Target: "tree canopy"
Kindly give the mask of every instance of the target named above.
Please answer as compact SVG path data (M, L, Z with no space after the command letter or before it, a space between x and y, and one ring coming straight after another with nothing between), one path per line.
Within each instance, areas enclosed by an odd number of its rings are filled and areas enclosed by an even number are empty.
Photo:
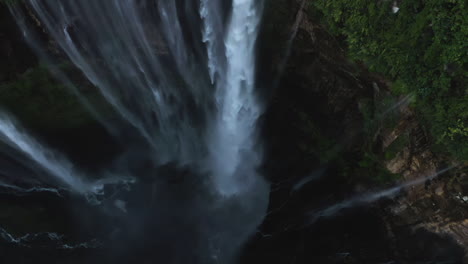
M397 94L413 94L415 99L414 106L417 113L421 116L427 130L431 132L435 142L457 158L468 161L468 90L466 86L468 73L468 8L466 0L425 0L403 1L368 0L333 0L317 0L311 2L310 10L327 25L332 33L343 36L346 40L349 56L353 59L365 63L371 71L381 73L392 81L391 90Z

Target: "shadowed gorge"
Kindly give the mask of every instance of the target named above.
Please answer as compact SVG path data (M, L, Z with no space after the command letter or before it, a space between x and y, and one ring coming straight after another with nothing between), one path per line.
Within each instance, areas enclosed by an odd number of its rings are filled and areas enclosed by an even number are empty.
M5 263L247 263L465 263L468 259L468 177L466 153L466 49L467 14L461 1L357 1L261 0L100 0L0 0L0 262Z

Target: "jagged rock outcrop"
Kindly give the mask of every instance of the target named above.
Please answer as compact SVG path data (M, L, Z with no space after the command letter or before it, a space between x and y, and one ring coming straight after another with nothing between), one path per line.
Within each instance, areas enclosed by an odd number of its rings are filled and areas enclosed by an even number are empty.
M393 141L407 133L411 136L407 146L403 147L392 160L384 162L387 169L393 173L397 173L403 176L402 182L409 182L426 177L437 176L426 180L423 184L413 186L407 189L405 194L389 207L390 216L389 220L395 228L409 225L414 229L422 228L434 233L451 237L463 248L468 249L468 192L468 182L466 165L454 162L431 151L431 143L408 106L400 108L403 117L397 127L383 135L383 152ZM437 175L447 168L451 169L444 174ZM468 254L466 260L468 261Z
M368 72L365 66L347 61L341 41L328 34L327 30L310 16L308 10L301 10L301 0L289 4L288 22L283 34L288 37L294 29L295 18L301 18L290 52L290 57L284 69L282 81L272 97L266 120L267 137L271 143L270 155L273 180L278 191L272 193L272 201L283 206L279 208L272 207L273 215L287 206L281 203L291 203L300 208L310 208L318 189L329 190L328 199L341 189L343 178L327 175L336 186L332 188L319 182L311 183L322 187L306 187L299 202L290 196L290 192L281 190L291 188L295 180L299 181L319 165L327 150L331 149L349 161L354 166L358 166L355 153L362 151L364 144L370 144L380 166L393 174L402 176L397 182L404 185L423 178L433 176L444 169L456 165L455 161L433 150L433 142L419 122L418 117L410 107L411 95L394 97L389 90L390 82L381 76ZM418 253L404 251L410 248L407 244L425 240L424 248L447 248L458 245L467 251L466 218L466 203L462 200L466 193L466 169L460 166L427 181L422 180L420 184L411 184L397 199L374 205L388 233L393 259L405 263L414 263ZM363 192L368 188L384 189L368 183L357 175L351 175L350 185ZM380 107L378 115L374 115L372 135L365 134L366 108L370 105L374 112ZM321 149L317 142L323 142L328 138L332 138L334 142ZM364 256L348 258L349 263L362 263ZM339 170L336 163L332 162L325 167ZM288 215L298 214L298 211L287 211ZM281 57L282 52L276 51L274 57ZM305 150L297 146L306 145L310 148ZM394 102L390 105L382 104L387 100ZM281 31L274 31L278 36ZM282 60L272 58L277 62ZM428 254L426 260L432 257Z

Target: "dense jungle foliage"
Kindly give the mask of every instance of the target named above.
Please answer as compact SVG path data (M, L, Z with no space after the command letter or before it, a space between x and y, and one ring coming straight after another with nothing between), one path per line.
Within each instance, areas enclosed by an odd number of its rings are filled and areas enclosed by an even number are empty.
M468 70L468 26L467 2L463 0L396 1L366 0L348 1L344 0L316 0L307 2L309 13L327 26L332 33L345 39L349 57L366 64L370 70L381 74L392 81L391 89L395 95L402 94L412 94L414 108L425 125L426 130L430 132L439 151L445 151L462 160L468 160L468 89L466 89ZM295 19L283 13L292 5L288 0L271 1L271 5L278 5L269 14L272 27L278 24L284 25L282 19ZM42 75L29 73L21 77L18 83L5 86L1 89L5 92L11 88L20 93L17 86L28 87L24 82L27 75L37 76ZM0 4L10 4L19 0L0 0ZM6 105L10 104L17 99L8 98ZM270 43L274 46L279 43Z
M363 62L370 70L381 74L392 81L391 89L394 94L410 94L414 98L413 105L425 126L432 136L439 151L445 151L462 160L468 160L468 90L466 86L468 74L468 3L463 0L430 0L398 1L362 0L349 1L345 0L318 0L309 2L309 12L326 25L332 33L345 39L349 57L356 61Z

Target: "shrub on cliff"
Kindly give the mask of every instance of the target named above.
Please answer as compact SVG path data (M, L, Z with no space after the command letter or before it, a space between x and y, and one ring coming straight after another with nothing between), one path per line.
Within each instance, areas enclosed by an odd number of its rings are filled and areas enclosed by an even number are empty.
M41 130L51 130L72 128L94 121L88 113L82 106L75 96L70 93L67 88L57 82L51 75L45 67L36 67L27 71L15 80L8 83L0 84L0 107L9 110L26 124Z
M392 89L395 93L414 94L416 99L415 108L425 122L427 130L431 132L436 143L441 145L457 158L468 161L468 91L466 87L468 74L468 9L467 2L460 0L417 0L413 1L347 0L318 0L311 2L311 11L327 24L331 32L345 37L349 55L352 59L364 62L370 70L381 73L394 81Z

